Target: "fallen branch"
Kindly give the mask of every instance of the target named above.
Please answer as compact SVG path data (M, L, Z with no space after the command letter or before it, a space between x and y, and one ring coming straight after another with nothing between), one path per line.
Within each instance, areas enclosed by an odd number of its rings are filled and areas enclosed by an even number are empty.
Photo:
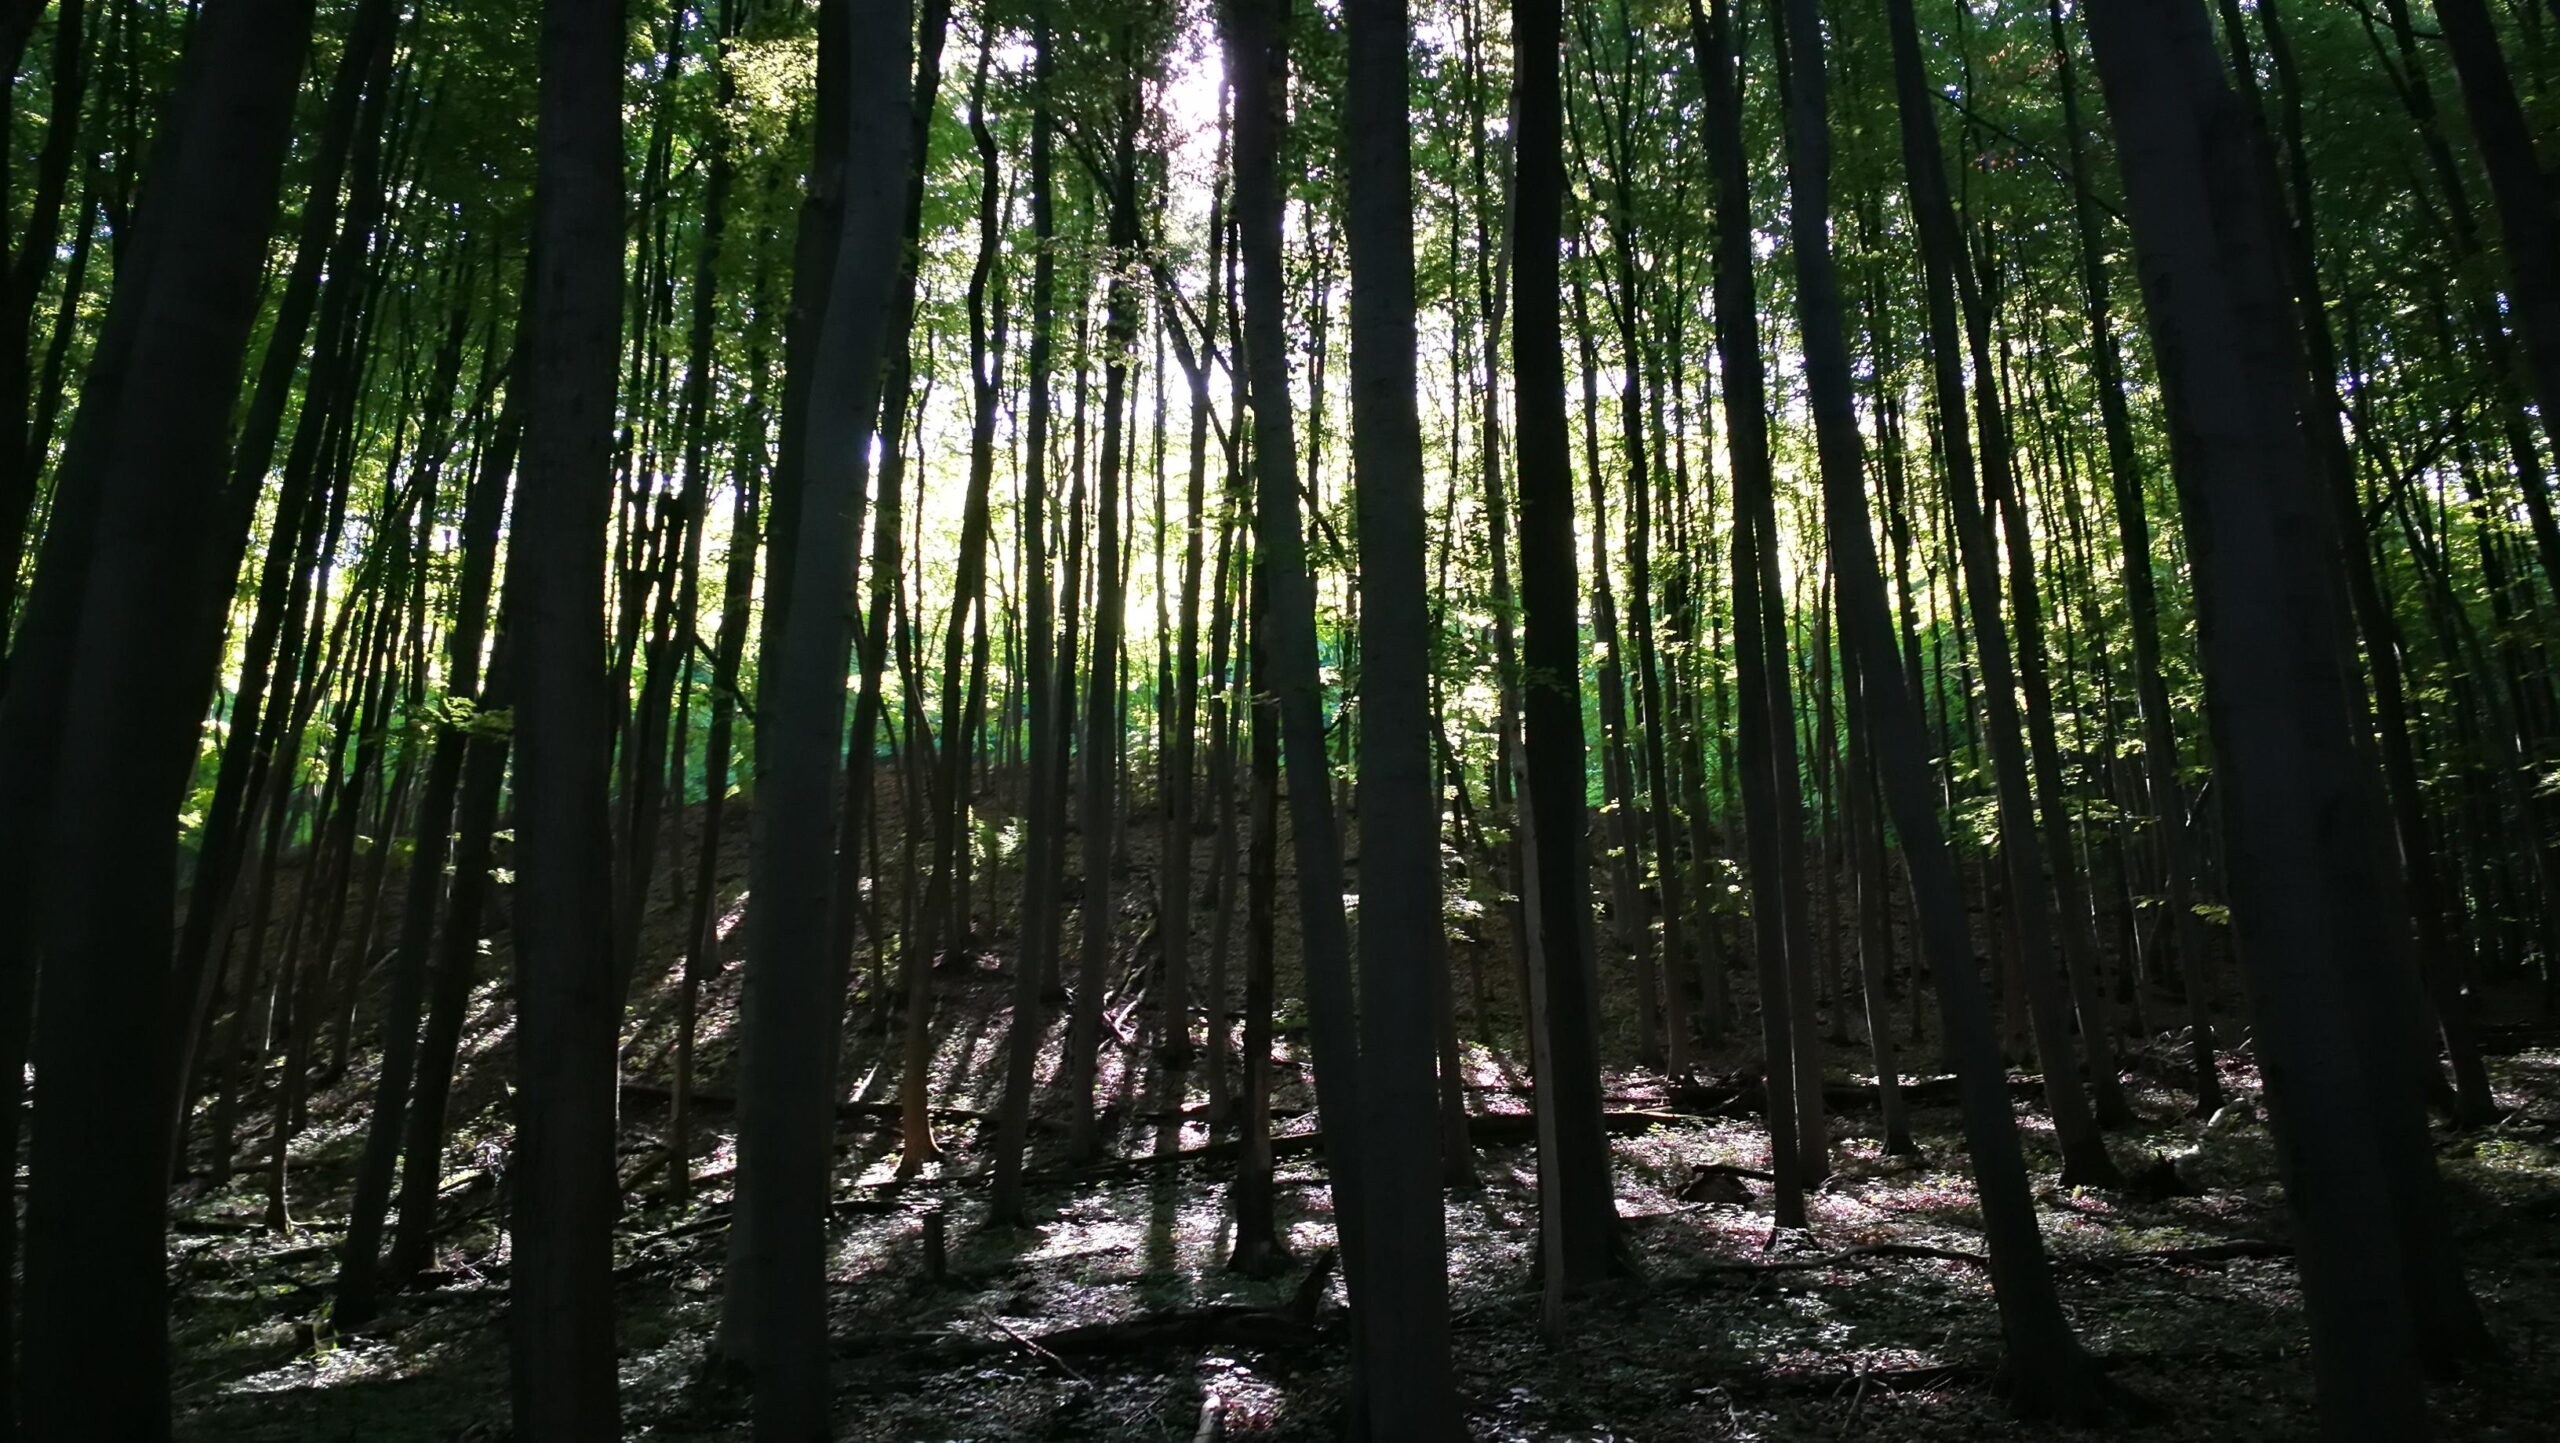
M1290 1310L1233 1305L1153 1313L1114 1322L1081 1325L1025 1336L997 1320L1003 1338L951 1337L852 1338L839 1341L838 1352L876 1356L891 1354L912 1365L939 1366L981 1359L1023 1349L1065 1367L1065 1356L1106 1356L1164 1348L1239 1346L1279 1350L1305 1350L1325 1341L1325 1330L1291 1316Z
M2290 1259L2296 1251L2291 1243L2268 1240L2245 1239L2206 1245L2118 1254L2097 1253L2056 1255L2052 1261L2057 1269L2111 1275L2147 1266L2171 1266L2247 1260Z
M1914 1244L1879 1243L1861 1245L1813 1256L1767 1261L1711 1261L1666 1279L1666 1283L1701 1282L1717 1276L1812 1271L1858 1265L1877 1259L1899 1258L1960 1263L1986 1269L1990 1260L1985 1254ZM2295 1251L2290 1243L2262 1240L2238 1240L2216 1244L2125 1253L2052 1254L2050 1263L2056 1270L2113 1275L2148 1266L2172 1266L2245 1260L2290 1258Z
M1236 1157L1241 1143L1233 1138L1200 1145L1136 1157L1111 1159L1087 1165L1047 1169L1026 1173L1025 1182L1036 1184L1066 1184L1101 1180L1187 1163ZM1480 1114L1469 1119L1469 1139L1479 1145L1529 1142L1536 1136L1536 1114L1524 1111ZM1603 1128L1613 1135L1641 1135L1655 1127L1695 1125L1705 1115L1683 1111L1625 1110L1603 1113ZM1321 1130L1275 1137L1271 1141L1275 1161L1322 1151L1326 1143Z
M837 1116L843 1120L895 1123L902 1119L902 1106L894 1102L841 1101L836 1104ZM628 1081L621 1084L620 1093L624 1104L643 1103L666 1106L672 1105L672 1089L662 1084ZM739 1103L734 1094L697 1090L690 1093L689 1106L698 1111L734 1111ZM930 1110L938 1118L958 1121L984 1123L992 1120L992 1115L972 1109L949 1107L936 1107Z

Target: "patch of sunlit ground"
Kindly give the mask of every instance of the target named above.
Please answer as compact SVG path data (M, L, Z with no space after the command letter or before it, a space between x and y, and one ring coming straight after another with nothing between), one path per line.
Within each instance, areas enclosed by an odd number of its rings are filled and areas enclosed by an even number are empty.
M1137 990L1144 957L1115 966L1095 1088L1109 1170L1070 1170L1063 1109L1045 1103L1032 1138L1034 1227L988 1229L979 1182L1001 1089L1013 939L1000 918L938 976L929 1073L944 1161L901 1183L896 1129L874 1116L844 1120L828 1267L842 1440L1189 1439L1210 1400L1234 1437L1327 1441L1340 1436L1345 1379L1338 1276L1311 1344L1252 1346L1216 1336L1100 1353L1043 1346L1065 1330L1286 1305L1335 1232L1322 1153L1284 1155L1276 1171L1279 1225L1294 1262L1271 1280L1232 1273L1231 1160L1137 1161L1212 1144L1204 1069L1171 1078L1152 1059L1163 1024ZM1634 1275L1570 1302L1552 1341L1541 1324L1533 1147L1479 1149L1477 1186L1445 1197L1455 1365L1474 1437L1489 1440L2061 1439L2088 1435L2013 1422L1984 1378L2000 1336L1986 1275L1960 1260L1837 1255L1869 1243L1981 1252L1980 1213L1952 1108L1914 1107L1918 1159L1885 1156L1872 1108L1842 1106L1830 1120L1834 1175L1808 1198L1808 1229L1777 1230L1768 1185L1752 1181L1739 1202L1684 1197L1700 1167L1768 1169L1768 1140L1757 1118L1699 1117L1613 1138L1613 1183ZM170 1250L182 1437L255 1443L357 1437L403 1443L504 1436L507 1414L503 1200L512 1047L502 931L465 1034L433 1287L392 1295L382 1320L353 1333L332 1325L327 1299L374 1072L370 1046L320 1095L288 1155L297 1230L269 1236L258 1170L184 1193ZM2282 1236L2284 1222L2254 1066L2237 1030L2221 1077L2234 1105L2218 1123L2187 1116L2178 1039L2159 1037L2126 1059L2137 1124L2108 1136L2120 1166L2168 1160L2195 1195L2065 1188L2041 1096L2014 1107L2064 1308L2087 1346L2163 1415L2112 1433L2161 1443L2302 1435L2310 1414L2293 1266L2282 1258L2076 1270L2069 1260ZM2439 1396L2444 1437L2525 1440L2560 1410L2560 1378L2538 1351L2560 1337L2560 1050L2537 1044L2491 1059L2503 1124L2437 1140L2458 1244L2509 1365ZM703 1441L741 1436L746 1398L703 1368L720 1316L736 1119L709 1100L696 1110L691 1203L678 1209L645 1170L664 1141L664 1105L626 1111L621 1166L635 1186L617 1233L623 1399L628 1437ZM1488 1015L1461 980L1462 1079L1478 1116L1529 1107L1501 909L1482 920ZM733 1089L746 818L730 811L718 958L699 999L697 1077L707 1100ZM624 1043L626 1076L664 1083L676 1044L680 909L654 905L643 923L648 964ZM866 942L845 1029L844 1090L865 1103L897 1100L899 1016L876 1005ZM1275 1133L1316 1130L1292 932L1284 907L1280 1028L1272 1051ZM1634 1020L1621 999L1603 1009L1611 1108L1676 1111L1674 1080L1632 1064ZM1749 1073L1756 1026L1745 992L1727 1046L1702 1051L1699 1078ZM949 1220L947 1276L928 1278L921 1235L933 1210ZM1042 1096L1053 1097L1065 1027L1052 1017L1037 1042ZM243 1110L238 1154L254 1160L270 1131L256 1103ZM1133 876L1146 876L1155 828L1132 825ZM1903 1060L1915 1077L1941 1071L1924 1045ZM1835 1055L1835 1074L1865 1066L1862 1046Z

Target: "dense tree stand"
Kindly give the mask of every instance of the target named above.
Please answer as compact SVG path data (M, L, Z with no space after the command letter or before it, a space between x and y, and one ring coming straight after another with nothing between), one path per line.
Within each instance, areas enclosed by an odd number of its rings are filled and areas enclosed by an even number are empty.
M2560 1300L2560 449L2560 231L2544 152L2560 128L2560 11L2541 3L2231 0L817 0L809 2L6 0L0 15L0 987L0 1440L611 1439L1754 1437L2539 1438L2560 1401L2537 1341Z

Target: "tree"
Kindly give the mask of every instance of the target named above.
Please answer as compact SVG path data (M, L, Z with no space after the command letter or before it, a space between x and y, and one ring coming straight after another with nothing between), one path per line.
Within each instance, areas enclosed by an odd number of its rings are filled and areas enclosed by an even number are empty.
M2045 842L2037 832L2018 697L2019 677L2009 648L1999 567L1980 495L2007 490L2005 481L1979 482L1962 420L1967 415L1962 340L1955 295L1964 265L1953 205L1948 196L1910 0L1891 0L1889 7L1905 160L1923 243L1933 373L1949 474L1947 492L1973 614L1999 802L1999 839L2021 972L2068 1183L2106 1185L2117 1175L2079 1079L2077 1053L2054 977L2055 937L2074 935L2075 922L2046 879ZM1987 470L2006 471L2006 443L1991 381L1977 356L1977 402ZM2083 1028L2097 1054L2106 1047L2102 1028L2084 1014ZM2068 859L2056 855L2055 866L2067 872Z
M839 44L846 85L842 223L820 318L803 358L812 371L806 395L844 397L843 406L813 405L806 416L806 487L797 504L788 611L778 625L769 618L763 645L757 831L751 849L749 1036L742 1086L740 1193L745 1219L757 1438L803 1443L829 1432L824 1254L839 967L829 943L837 898L829 847L850 633L841 599L847 596L900 243L898 196L907 173L909 17L905 0L834 0L843 12L821 37Z
M2477 1328L2432 1218L2433 1162L2427 1151L2405 1020L2418 1006L2404 917L2395 919L2378 784L2355 732L2361 701L2350 690L2334 551L2300 539L2324 535L2289 319L2268 156L2232 139L2249 131L2200 13L2172 4L2091 13L2098 69L2121 146L2140 274L2171 423L2175 472L2199 571L2200 629L2218 774L2231 780L2222 810L2232 872L2233 915L2268 1073L2290 1214L2299 1233L2324 1435L2424 1437L2428 1424L2417 1362L2425 1332L2443 1349ZM2329 844L2315 850L2294 843L2317 818L2332 818Z
M1598 1282L1609 1269L1615 1224L1607 1143L1601 1130L1585 806L1585 752L1580 700L1579 609L1572 481L1567 445L1558 255L1563 229L1564 152L1560 6L1553 0L1521 0L1513 8L1517 96L1513 343L1519 414L1515 432L1520 537L1524 740L1530 864L1528 924L1534 938L1530 974L1539 1138L1542 1258L1552 1296Z
M1422 440L1418 415L1408 80L1409 21L1403 0L1357 0L1348 13L1351 47L1345 135L1352 321L1353 461L1359 506L1364 635L1359 752L1361 838L1360 1017L1370 1267L1363 1299L1370 1433L1374 1438L1450 1439L1462 1434L1449 1372L1446 1254L1436 1149L1417 1142L1434 1134L1434 978L1442 974L1439 803L1431 731Z
M546 0L542 27L535 235L526 349L527 420L514 542L522 562L513 571L511 604L526 659L516 708L516 814L521 898L516 955L520 1055L510 1288L515 1428L524 1436L603 1437L619 1432L610 1224L619 1203L615 1166L617 987L608 802L610 721L602 608L621 291L622 11L607 0Z
M0 981L13 995L33 986L38 1107L30 1144L21 1421L31 1441L170 1436L164 1234L167 1092L153 1067L170 992L171 912L130 898L174 896L178 847L168 822L183 791L200 714L216 668L225 574L239 554L222 530L225 450L308 42L310 9L298 0L237 0L210 10L191 34L55 481L56 506L14 652L18 679L0 705L0 773L11 778L3 814L12 836L47 839L40 857L13 858L41 874L22 897Z
M1051 77L1049 12L1046 0L1036 0L1033 24L1032 110L1029 173L1034 253L1027 369L1028 401L1021 506L1023 581L1028 615L1023 640L1030 780L1028 789L1022 924L1006 1049L1006 1068L989 1210L991 1223L1019 1225L1024 1219L1021 1181L1039 1044L1045 1026L1039 1004L1054 932L1052 871L1058 840L1050 823L1059 781L1053 762L1057 681L1053 679L1053 601L1048 571L1047 479L1056 258L1052 184L1052 126L1048 99Z
M2033 1213L2016 1126L2007 1104L1988 1006L1976 978L1958 881L1929 789L1920 715L1904 687L1867 512L1862 439L1856 425L1829 233L1830 133L1817 0L1785 0L1782 16L1787 52L1786 149L1790 222L1807 377L1818 434L1827 536L1833 549L1843 632L1867 702L1894 827L1904 842L1925 954L1937 988L1950 1057L1956 1066L1967 1147L1981 1200L2014 1405L2027 1416L2083 1416L2103 1410L2109 1397L2062 1314Z

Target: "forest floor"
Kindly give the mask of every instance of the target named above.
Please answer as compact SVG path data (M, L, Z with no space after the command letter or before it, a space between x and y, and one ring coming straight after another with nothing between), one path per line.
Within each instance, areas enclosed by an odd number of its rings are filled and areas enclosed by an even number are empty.
M1615 1196L1637 1275L1570 1304L1561 1340L1543 1338L1531 1271L1537 1212L1508 967L1489 965L1486 1029L1501 1045L1467 1044L1480 1183L1446 1198L1456 1367L1476 1439L2289 1439L2310 1433L2309 1380L2298 1288L2244 1029L2227 1030L2223 1081L2235 1103L2214 1121L2188 1116L2174 1037L2135 1041L2125 1075L2141 1120L2110 1138L2119 1164L2150 1179L2125 1190L2059 1189L2051 1130L2030 1077L2013 1087L2045 1230L2073 1323L2137 1406L2100 1430L2015 1422L2003 1405L1977 1206L1948 1092L1926 1050L1910 1061L1919 1159L1887 1157L1855 1077L1867 1071L1863 1042L1834 1050L1834 1176L1812 1200L1810 1229L1774 1231L1747 1050L1709 1049L1691 1081L1634 1066L1631 1018L1610 1014L1608 1095L1614 1123ZM1144 1013L1104 1049L1110 1165L1059 1168L1063 1123L1034 1130L1033 1229L985 1229L983 1176L1011 988L1000 937L938 978L936 1090L946 1162L901 1184L893 1122L861 1113L843 1120L831 1259L840 1439L1193 1439L1209 1410L1230 1437L1340 1438L1346 1339L1338 1279L1305 1285L1334 1236L1321 1150L1285 1142L1314 1128L1286 941L1276 1073L1282 1226L1297 1262L1266 1282L1228 1272L1230 1160L1181 1154L1211 1144L1200 1068L1177 1090L1143 1047ZM319 1095L290 1152L295 1226L272 1232L253 1158L270 1146L255 1098L233 1181L183 1187L170 1245L182 1438L190 1440L492 1440L508 1437L504 1182L510 1026L500 985L480 989L456 1094L437 1270L359 1331L333 1329L326 1305L373 1080L369 1056ZM702 1366L718 1321L733 1150L728 1044L743 936L729 907L726 968L707 996L693 1200L679 1209L662 1192L673 972L646 989L625 1032L624 1176L635 1180L616 1240L626 1436L677 1441L745 1437L746 1396ZM2560 1027L2527 1024L2522 1001L2488 1020L2501 1125L2437 1138L2461 1252L2504 1359L2436 1392L2442 1437L2490 1440L2560 1439ZM886 1015L857 1001L848 1045L854 1098L892 1101L895 1069ZM1148 935L1153 823L1131 821L1122 946ZM948 1267L930 1278L921 1234L935 1213L948 1223ZM743 883L745 819L733 808L728 896ZM1125 957L1114 1008L1135 997L1144 955ZM663 944L678 924L657 907L647 931Z

